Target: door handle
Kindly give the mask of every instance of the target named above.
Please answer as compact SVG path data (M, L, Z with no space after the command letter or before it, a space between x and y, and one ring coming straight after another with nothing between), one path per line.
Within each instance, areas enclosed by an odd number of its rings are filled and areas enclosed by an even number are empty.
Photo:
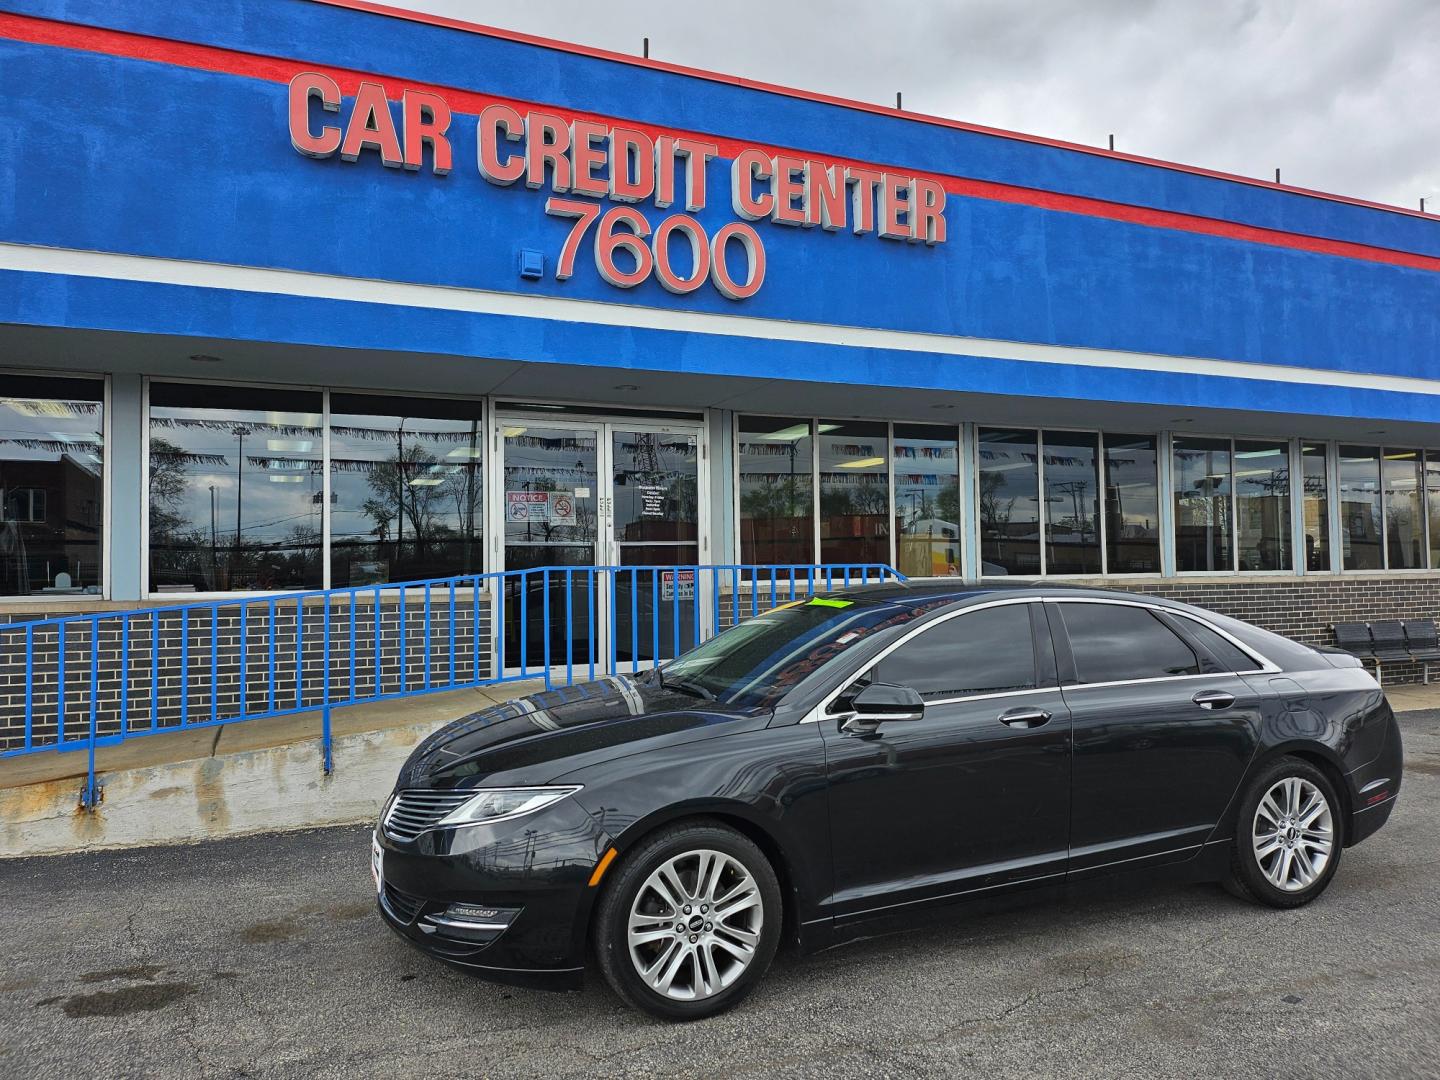
M1226 709L1235 704L1236 697L1226 691L1199 691L1193 696L1192 701L1204 709L1213 711Z
M998 720L1005 725L1018 728L1033 728L1041 726L1051 720L1051 713L1042 709L1023 707L1009 710L999 715Z

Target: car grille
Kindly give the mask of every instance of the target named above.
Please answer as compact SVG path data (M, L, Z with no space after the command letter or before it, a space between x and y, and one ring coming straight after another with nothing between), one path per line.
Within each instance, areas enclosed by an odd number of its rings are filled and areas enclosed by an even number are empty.
M385 882L382 895L383 901L390 912L397 920L406 924L412 923L426 902L420 898L414 897L395 888Z
M403 790L396 795L382 823L385 834L395 840L411 841L470 799L474 793L469 791L447 791Z

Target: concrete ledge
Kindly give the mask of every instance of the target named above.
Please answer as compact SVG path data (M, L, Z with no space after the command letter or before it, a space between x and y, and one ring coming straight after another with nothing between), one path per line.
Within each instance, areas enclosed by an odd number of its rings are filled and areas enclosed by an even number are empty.
M104 799L93 814L78 809L79 787L86 768L85 754L44 755L6 764L0 794L0 858L197 841L229 836L374 820L404 760L419 741L444 724L469 713L535 691L539 684L525 683L354 707L332 713L333 773L327 777L322 772L318 713L241 723L215 729L143 738L127 746L108 748L100 773Z
M125 743L97 750L97 772L102 774L319 739L323 717L318 710L292 715L134 737ZM343 707L332 711L332 736L430 722L444 722L538 690L543 684L535 680ZM78 784L86 774L87 754L79 750L60 753L39 753L0 761L0 789L73 778Z

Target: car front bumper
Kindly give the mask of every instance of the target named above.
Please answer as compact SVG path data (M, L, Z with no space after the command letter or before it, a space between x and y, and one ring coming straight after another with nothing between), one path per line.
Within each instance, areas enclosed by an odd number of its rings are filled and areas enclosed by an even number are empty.
M372 838L371 869L377 884L377 907L384 922L411 945L448 965L496 982L549 989L576 989L582 984L588 920L596 891L588 882L610 840L583 809L569 800L536 815L490 826L482 825L423 833L412 842L395 841L378 828Z

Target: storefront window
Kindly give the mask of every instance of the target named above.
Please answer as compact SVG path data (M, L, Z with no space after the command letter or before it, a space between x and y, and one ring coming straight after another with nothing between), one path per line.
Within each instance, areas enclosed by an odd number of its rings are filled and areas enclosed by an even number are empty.
M1282 571L1292 569L1291 546L1290 473L1288 444L1281 442L1257 442L1237 440L1234 445L1234 472L1239 570L1244 571Z
M1440 451L1430 450L1425 452L1426 503L1428 516L1429 558L1429 568L1440 569Z
M1094 434L1054 432L1043 432L1043 439L1047 574L1099 574L1101 570L1099 511L1098 437Z
M1103 438L1105 470L1105 504L1107 547L1107 569L1110 574L1160 573L1158 456L1155 436L1141 435L1104 434Z
M810 564L813 560L813 443L809 419L740 416L737 459L740 512L740 545L742 562L765 564ZM821 435L833 431L833 425L820 425Z
M1041 573L1037 439L1034 431L1013 431L981 428L978 433L978 507L981 535L981 573L987 575L1037 575Z
M1329 494L1326 449L1323 445L1302 445L1301 456L1303 471L1304 564L1307 571L1323 572L1331 569L1329 549Z
M13 596L99 593L103 580L103 383L99 380L0 375L0 595Z
M1339 447L1339 490L1345 570L1377 570L1383 568L1381 539L1382 523L1380 471L1380 456L1378 448L1351 446Z
M1177 438L1173 439L1173 467L1177 570L1182 571L1233 571L1231 504L1231 464L1229 439Z
M898 570L910 577L958 576L962 568L959 448L956 428L913 424L895 424L894 429L894 507Z
M231 591L318 588L322 583L321 551L323 532L322 396L319 392L155 383L150 387L149 509L150 590L155 591Z
M330 434L331 507L331 585L337 588L478 573L482 562L484 432L479 402L334 393L331 397Z
M821 562L829 564L890 563L889 538L888 425L882 422L845 421L819 422L819 448Z
M1422 498L1424 479L1422 456L1418 450L1386 448L1384 455L1384 480L1386 543L1389 569L1418 569L1426 566L1425 522Z

